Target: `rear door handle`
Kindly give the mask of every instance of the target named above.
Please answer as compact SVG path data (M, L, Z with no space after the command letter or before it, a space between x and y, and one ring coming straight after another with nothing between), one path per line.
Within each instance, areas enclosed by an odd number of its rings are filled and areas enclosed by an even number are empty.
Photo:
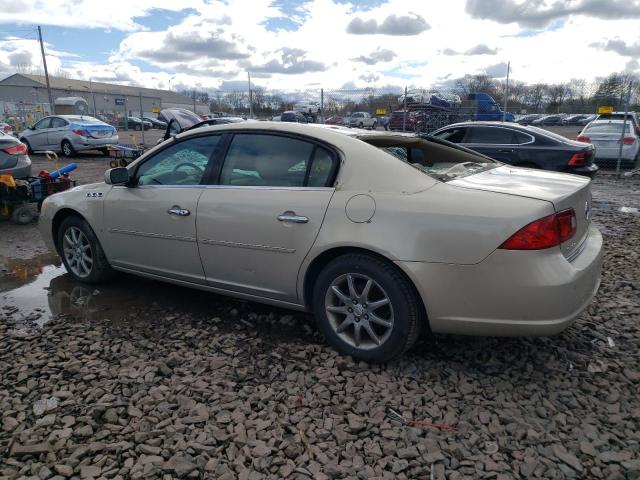
M282 222L299 223L308 223L309 220L308 217L296 215L296 213L292 211L287 211L277 217L278 220Z
M171 215L182 216L189 216L191 212L190 211L186 209L182 209L181 207L176 205L167 210L167 213Z

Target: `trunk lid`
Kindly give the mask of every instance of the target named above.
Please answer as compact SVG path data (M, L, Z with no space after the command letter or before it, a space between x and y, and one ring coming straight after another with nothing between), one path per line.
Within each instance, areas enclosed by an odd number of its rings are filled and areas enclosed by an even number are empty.
M568 241L561 244L561 249L566 258L573 259L578 253L586 235L591 221L591 202L590 179L581 176L530 169L510 167L504 165L496 168L446 182L450 185L513 195L548 201L552 203L556 212L571 208L575 211L576 219L576 234Z

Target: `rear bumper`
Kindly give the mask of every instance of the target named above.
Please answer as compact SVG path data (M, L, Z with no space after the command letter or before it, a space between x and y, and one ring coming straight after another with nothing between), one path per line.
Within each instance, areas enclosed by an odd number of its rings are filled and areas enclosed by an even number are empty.
M572 168L567 168L564 173L569 173L587 176L594 178L599 169L598 165L593 164L582 167Z
M118 143L119 139L118 135L112 135L114 136L100 138L82 137L74 137L68 138L73 147L77 151L95 149L101 148Z
M32 168L32 164L31 160L28 155L21 155L18 159L16 165L10 168L0 169L0 175L7 174L11 174L14 178L19 179L24 179L31 176Z
M432 332L441 333L501 336L532 336L557 334L568 327L590 303L599 286L602 260L602 237L599 231L591 224L581 252L571 263L564 257L559 248L537 251L518 251L496 250L486 259L477 265L453 265L416 262L396 262L414 282L425 304Z

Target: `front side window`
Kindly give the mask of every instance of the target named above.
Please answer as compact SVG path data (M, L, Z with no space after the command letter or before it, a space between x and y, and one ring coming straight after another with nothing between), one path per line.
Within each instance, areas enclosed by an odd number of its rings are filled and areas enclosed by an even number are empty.
M436 135L441 139L446 140L453 143L462 143L465 137L467 129L463 127L455 128L446 130Z
M192 138L172 145L164 149L146 161L136 170L137 185L201 185L208 164L213 152L219 141L221 135L212 135Z
M334 169L335 164L333 155L325 149L307 141L283 136L263 134L236 134L229 148L221 174L220 185L249 186L292 187L302 187L306 186L323 187L327 185Z

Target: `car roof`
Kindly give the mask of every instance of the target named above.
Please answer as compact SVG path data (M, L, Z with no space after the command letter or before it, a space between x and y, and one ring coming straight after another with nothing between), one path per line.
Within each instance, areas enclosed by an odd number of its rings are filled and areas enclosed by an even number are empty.
M514 122L487 121L468 121L464 122L460 122L444 126L442 129L451 127L470 126L491 126L498 127L513 128L519 130L527 130L527 127Z

